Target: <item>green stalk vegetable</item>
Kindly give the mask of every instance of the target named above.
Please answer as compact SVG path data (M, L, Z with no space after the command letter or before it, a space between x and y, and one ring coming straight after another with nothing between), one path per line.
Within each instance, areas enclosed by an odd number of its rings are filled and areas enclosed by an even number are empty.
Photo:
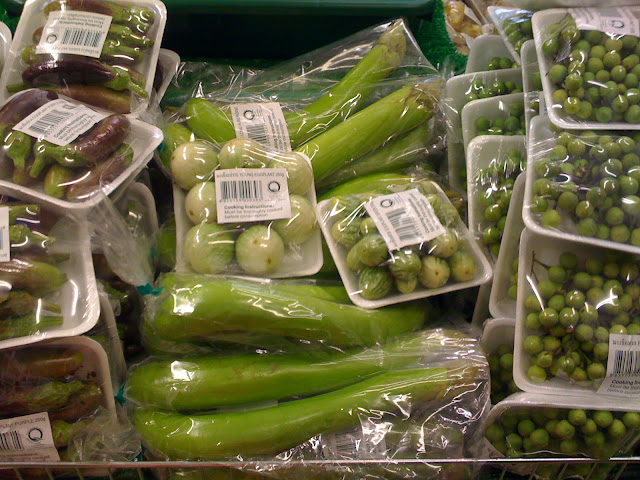
M198 138L204 139L217 144L222 144L237 137L229 111L223 110L216 105L203 98L193 98L186 102L185 107L185 115L188 127Z
M424 368L384 373L350 386L329 393L283 403L273 407L258 410L216 413L199 415L185 415L146 409L138 410L133 416L134 425L148 446L166 455L171 459L215 459L245 455L276 454L302 443L315 435L340 432L361 424L359 415L371 410L394 411L398 410L396 395L401 395L415 405L442 397L453 383L449 371L445 368Z
M381 173L379 174L373 174L351 180L332 189L322 194L318 198L318 202L335 197L353 195L372 192L380 192L385 191L389 185L404 185L412 182L416 182L418 179L407 175L392 173Z
M184 275L166 274L158 285L165 287L164 297L153 320L152 328L161 338L177 341L205 341L221 332L240 331L278 335L321 342L340 347L372 345L417 329L423 324L426 314L424 310L413 305L373 310L364 309L282 289L277 285L267 285L242 281Z
M350 161L363 155L382 145L390 139L427 121L434 115L437 105L437 91L440 87L440 82L426 83L402 88L360 111L345 121L309 141L295 151L306 154L311 160L316 182L325 179Z
M447 345L456 346L455 350L468 349L471 341L454 332L433 330L410 334L388 344L348 353L332 351L289 354L240 354L225 356L214 355L190 358L161 360L144 364L132 372L126 386L125 394L143 405L166 409L183 410L208 410L225 405L237 405L309 395L333 390L354 383L374 374L427 362L429 353L445 351Z

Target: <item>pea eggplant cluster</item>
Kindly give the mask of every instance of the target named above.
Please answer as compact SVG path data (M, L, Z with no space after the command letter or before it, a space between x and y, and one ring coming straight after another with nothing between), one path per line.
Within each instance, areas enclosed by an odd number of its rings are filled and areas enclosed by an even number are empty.
M145 76L136 69L155 42L147 35L153 25L156 14L148 7L126 6L107 1L95 0L63 0L49 3L45 8L45 15L58 10L71 10L98 13L113 17L99 58L92 58L80 55L52 53L36 53L36 47L40 42L43 31L42 27L34 31L32 38L34 43L25 47L21 54L22 61L25 67L22 73L23 84L19 88L39 87L49 89L86 103L117 113L131 113L131 94L143 99L149 97L146 91ZM11 91L19 86L8 86Z
M1 205L8 208L10 249L10 261L0 262L0 282L6 286L0 292L0 340L26 336L62 325L63 319L60 305L46 300L47 296L56 292L68 281L66 275L57 265L68 260L68 256L63 254L50 254L47 249L55 242L55 238L46 234L45 212L41 212L40 207L34 204Z
M133 160L133 149L125 141L130 131L130 121L122 114L113 114L98 122L93 127L66 146L59 146L45 140L38 140L25 133L12 129L18 122L58 96L54 91L31 89L16 95L0 109L0 139L2 143L2 154L6 162L11 162L13 166L12 181L18 185L29 186L42 185L45 193L56 198L78 201L85 199L103 185L114 180L123 173Z

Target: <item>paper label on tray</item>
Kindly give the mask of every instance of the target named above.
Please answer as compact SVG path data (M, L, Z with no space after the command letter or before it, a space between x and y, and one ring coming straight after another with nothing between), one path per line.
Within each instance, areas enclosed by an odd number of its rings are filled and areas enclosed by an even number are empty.
M237 138L250 139L279 151L286 152L292 151L287 125L280 104L276 102L269 103L258 103L236 104L231 105L231 113Z
M371 434L364 434L362 427L357 427L353 429L339 434L322 435L321 440L323 458L328 459L341 459L346 458L369 459L385 459L387 451L386 444L383 431L378 433L374 430Z
M380 234L390 250L395 250L406 246L419 244L431 240L447 232L442 225L428 200L416 189L377 197L364 205L365 209L373 220Z
M291 218L291 209L288 188L286 168L259 168L255 169L247 168L225 169L215 171L216 203L218 223L240 223Z
M6 262L10 261L10 247L9 224L9 207L0 207L0 262Z
M606 33L638 36L640 33L640 23L634 14L631 8L625 7L602 7L600 8L575 8L569 9L570 13L575 20L577 28L583 30L598 30Z
M54 443L48 413L44 412L35 414L8 419L0 420L0 461L39 462L46 462L61 461Z
M80 135L88 130L108 115L99 113L83 105L74 104L63 99L56 99L44 105L15 125L13 129L39 139L48 141L59 146L67 145L73 141Z
M95 13L71 10L51 11L43 28L40 41L35 50L37 54L73 54L96 58L100 57L112 19L111 16Z
M607 365L607 374L599 388L597 393L625 397L640 398L640 335L610 334L609 339L609 351Z

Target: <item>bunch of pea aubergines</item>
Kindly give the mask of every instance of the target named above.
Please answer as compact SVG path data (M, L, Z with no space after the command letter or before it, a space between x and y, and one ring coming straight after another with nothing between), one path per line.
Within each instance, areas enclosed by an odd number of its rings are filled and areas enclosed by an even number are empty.
M91 12L113 17L99 59L79 55L63 54L36 53L36 47L40 42L44 27L36 29L33 34L33 44L24 48L21 55L25 67L22 73L23 84L7 86L8 90L12 92L31 87L46 88L88 104L117 113L130 113L133 105L131 93L140 98L147 98L145 76L134 67L143 61L148 50L153 46L154 42L147 34L152 27L155 19L155 13L147 7L119 5L111 2L98 0L59 0L48 4L45 8L45 16L56 10L71 10Z
M53 197L73 201L85 200L103 186L111 182L121 175L133 161L134 152L130 145L124 142L130 131L130 121L123 114L114 114L106 117L66 146L59 146L44 140L38 140L22 132L12 129L16 124L47 103L57 98L57 93L48 90L30 89L16 95L0 109L0 140L2 147L4 160L9 159L13 164L12 183L31 187L39 183L43 184L44 193Z

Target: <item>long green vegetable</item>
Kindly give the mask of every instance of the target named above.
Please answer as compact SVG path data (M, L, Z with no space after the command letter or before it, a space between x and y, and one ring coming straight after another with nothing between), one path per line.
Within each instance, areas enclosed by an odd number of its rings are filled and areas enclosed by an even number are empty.
M380 174L373 174L351 180L332 189L322 194L318 198L318 202L338 196L344 196L372 192L385 191L389 185L404 185L409 183L418 181L416 177L394 173L382 173Z
M183 410L208 410L225 405L237 405L283 399L329 391L360 381L366 377L386 370L402 368L428 361L430 353L441 353L452 347L457 351L469 349L472 341L453 331L432 330L407 335L389 344L348 353L311 351L306 353L288 354L241 354L224 356L216 355L155 361L142 365L133 371L126 385L125 394L143 405L166 409Z
M414 406L444 396L454 381L446 368L423 368L384 373L350 386L329 393L283 403L273 407L258 410L216 413L199 415L185 415L149 409L139 409L133 416L135 426L147 445L172 459L217 459L242 455L276 454L302 443L317 434L341 432L360 424L359 415L371 410L398 411L397 395L401 395Z
M360 111L345 121L311 140L296 150L307 155L311 160L316 182L323 180L352 160L357 158L379 147L392 138L414 128L420 124L429 120L435 113L438 95L437 91L441 86L441 82L437 81L402 88Z
M158 284L164 287L164 297L153 319L151 329L161 338L177 341L206 341L218 334L226 332L248 332L281 336L314 341L320 341L337 347L365 346L386 342L391 338L418 329L423 323L427 312L410 304L376 310L369 310L279 288L277 284L266 284L202 276L166 274Z

